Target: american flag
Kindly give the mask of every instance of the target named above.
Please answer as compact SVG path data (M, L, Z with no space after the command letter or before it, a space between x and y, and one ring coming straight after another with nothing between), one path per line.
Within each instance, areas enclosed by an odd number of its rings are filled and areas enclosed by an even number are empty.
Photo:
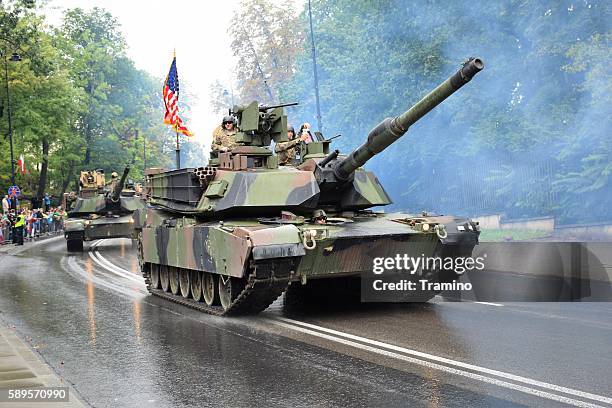
M179 82L176 64L176 57L174 57L167 77L163 89L163 97L165 108L164 124L172 125L175 130L187 136L192 136L193 134L184 125L182 120L178 115Z

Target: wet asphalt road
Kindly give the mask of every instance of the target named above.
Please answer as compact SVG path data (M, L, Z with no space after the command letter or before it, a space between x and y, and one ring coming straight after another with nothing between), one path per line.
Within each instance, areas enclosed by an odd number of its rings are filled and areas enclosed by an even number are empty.
M147 295L129 239L107 240L88 245L83 254L67 255L63 239L47 241L17 256L2 255L0 270L0 319L15 326L21 336L29 340L47 362L93 406L518 406L562 406L566 403L612 406L612 303L507 304L503 305L437 302L423 305L342 305L288 310L280 300L256 318L221 318L210 316Z

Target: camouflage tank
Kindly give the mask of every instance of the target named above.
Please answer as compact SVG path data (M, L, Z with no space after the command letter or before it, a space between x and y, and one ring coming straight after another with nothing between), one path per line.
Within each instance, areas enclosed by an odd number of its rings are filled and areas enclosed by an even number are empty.
M209 166L156 172L147 177L150 208L135 212L139 246L139 260L148 289L152 294L212 314L221 315L257 313L263 310L291 285L305 285L327 279L355 276L372 271L374 258L406 254L410 256L469 256L478 241L479 226L469 219L449 216L374 213L371 208L390 204L391 200L374 174L362 168L368 160L405 134L410 126L465 84L484 67L480 59L469 59L461 69L404 113L394 118L385 119L370 132L365 143L345 157L330 149L331 142L317 133L316 141L302 145L299 161L290 166L280 166L269 148L269 144L287 141L287 119L281 106L260 106L257 102L232 108L240 129L236 136L239 146L218 156ZM444 281L458 277L434 269L419 271L419 275Z
M65 235L68 251L83 251L83 241L108 238L132 237L133 231L133 225L132 212L137 209L144 208L144 203L136 194L131 183L127 183L127 177L130 169L127 165L120 179L114 172L112 179L107 185L103 170L82 171L79 180L79 192L70 205L69 217L65 222Z

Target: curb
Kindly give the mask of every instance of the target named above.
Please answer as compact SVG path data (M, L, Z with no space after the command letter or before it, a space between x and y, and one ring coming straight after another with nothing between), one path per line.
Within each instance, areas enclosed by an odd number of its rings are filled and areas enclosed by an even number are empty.
M29 241L23 245L17 246L11 243L8 243L0 246L0 255L6 254L9 255L16 255L35 247L43 243L47 243L50 241L59 239L64 237L63 233L55 235L46 237L42 237L35 241Z
M5 321L0 318L0 389L22 389L44 387L69 387L69 402L58 402L48 403L55 407L63 407L78 408L87 406L79 398L77 393L71 386L55 373L51 367L24 342L18 337L14 328L8 327ZM31 407L41 407L47 403L21 401L17 403L0 402L0 407L17 406L22 408Z

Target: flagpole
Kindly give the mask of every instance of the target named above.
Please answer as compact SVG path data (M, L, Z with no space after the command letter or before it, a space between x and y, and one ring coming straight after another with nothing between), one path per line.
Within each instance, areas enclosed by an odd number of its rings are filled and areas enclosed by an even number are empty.
M180 152L179 137L179 133L177 129L175 129L176 135L176 161L177 169L180 169L181 165L180 164Z

